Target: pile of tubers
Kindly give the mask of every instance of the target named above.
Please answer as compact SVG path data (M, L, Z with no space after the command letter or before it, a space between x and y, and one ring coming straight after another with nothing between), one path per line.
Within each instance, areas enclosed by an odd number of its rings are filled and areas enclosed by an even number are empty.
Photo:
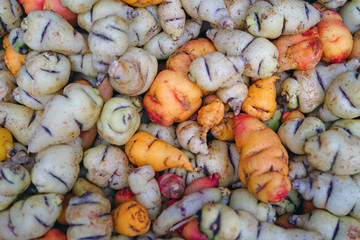
M0 239L9 240L141 240L145 239L226 240L279 240L360 239L360 11L360 0L120 0L0 0L0 127Z

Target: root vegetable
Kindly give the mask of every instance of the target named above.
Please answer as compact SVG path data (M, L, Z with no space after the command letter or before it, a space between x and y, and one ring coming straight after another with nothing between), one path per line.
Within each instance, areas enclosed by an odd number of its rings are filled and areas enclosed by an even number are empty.
M40 123L42 116L42 111L36 111L28 107L18 104L12 103L0 102L0 119L1 125L10 131L15 139L24 145L28 145L29 142L33 134Z
M114 225L114 229L117 233L126 235L127 236L137 236L145 233L149 231L151 223L148 214L146 210L142 205L135 201L128 201L123 203L114 209L111 214L113 219Z
M144 7L152 5L156 5L162 2L164 0L125 0L123 1L130 5L137 7Z
M225 28L231 30L233 29L234 25L233 19L230 17L229 12L226 7L224 1L216 0L180 0L187 14L196 19L218 24L220 27Z
M52 11L46 10L42 11L33 11L28 14L26 18L24 18L21 24L22 31L24 29L24 39L27 46L36 51L54 51L64 55L83 54L89 52L89 49L87 43L82 35L78 32L63 18L58 14Z
M343 6L347 1L345 0L319 0L318 2L322 4L324 6L329 9L335 9Z
M127 188L120 189L116 194L115 197L114 202L115 200L115 205L117 206L127 201L135 200L135 195L128 186Z
M229 204L229 207L235 210L240 209L246 210L247 211L251 213L260 221L274 223L276 217L275 216L276 214L275 209L270 203L266 203L259 201L258 200L255 195L251 193L245 188L239 188L241 189L236 189L232 191Z
M163 60L166 59L181 47L188 42L193 39L197 38L200 33L200 30L203 22L195 19L186 20L185 27L184 31L179 38L175 42L166 32L161 32L148 41L143 47L146 50L153 55L159 60Z
M20 28L15 28L11 30L8 37L8 42L11 46L12 49L16 52L20 54L25 55L29 52L29 47L25 44L24 39L24 31Z
M161 236L179 227L177 224L192 216L199 210L207 203L212 202L219 202L221 199L221 191L217 188L208 188L195 192L184 197L180 200L175 203L164 210L153 223L153 230L156 235Z
M19 70L24 63L25 63L26 55L21 55L23 54L18 53L14 50L12 48L9 41L9 34L3 38L3 47L5 50L4 60L8 69L10 70L12 74L16 77Z
M72 12L77 13L84 13L90 10L93 5L100 0L61 0L61 2L65 7L69 8Z
M357 90L359 86L359 74L355 71L348 71L339 75L334 79L326 93L324 102L323 106L319 110L319 118L325 122L329 121L333 121L341 118L348 119L352 119L360 116L359 103L359 99L357 95Z
M215 173L210 176L206 176L198 178L194 180L189 184L186 187L184 192L184 196L188 195L195 192L199 191L206 188L214 188L218 186L218 181L219 183L220 175L217 173Z
M29 172L25 168L18 164L14 162L8 161L0 162L0 171L3 177L0 180L0 210L2 211L8 207L17 197L21 193L26 190L29 186L31 181Z
M57 193L64 194L70 191L75 183L80 171L79 163L81 162L83 156L83 152L81 144L81 139L77 138L76 140L67 144L55 145L49 147L39 152L35 158L36 163L35 164L31 171L31 181L37 189L39 193ZM61 156L61 162L60 160L58 156Z
M279 52L279 59L278 57L279 67L278 72L282 72L287 70L294 69L306 70L314 68L318 63L321 59L323 52L323 45L319 33L318 29L315 27L313 27L302 33L281 36L272 43L278 48Z
M228 104L229 106L233 111L236 116L241 110L242 105L248 93L248 87L246 83L247 81L248 83L248 77L242 76L241 78L237 80L238 81L230 86L224 88L220 88L216 91L216 95L220 98L222 102Z
M277 203L273 203L272 205L276 212L277 217L278 216L281 216L288 213L294 213L302 210L300 210L302 206L301 206L304 200L303 199L300 193L292 188L286 198L280 202Z
M51 229L46 233L44 237L39 239L40 240L67 240L67 238L65 234L58 229L57 228L53 228Z
M326 10L322 12L322 17L320 22L316 25L319 31L320 38L323 46L323 51L322 61L330 63L336 63L341 62L347 58L351 52L353 45L353 38L351 32L343 22L340 14L333 10Z
M284 122L280 127L277 132L280 139L286 148L287 147L290 151L296 154L305 154L304 147L305 142L310 138L315 136L320 133L325 131L325 126L323 122L319 119L315 117L307 117L304 119L295 117Z
M25 200L19 200L7 210L0 212L0 237L4 239L13 240L34 239L43 236L47 231L51 229L60 214L62 206L63 196L59 194L48 193L50 194L38 194L31 196Z
M284 107L281 105L277 105L276 108L275 112L272 117L268 120L263 122L265 126L266 126L276 132L277 132L281 122L281 118L284 110Z
M213 140L208 143L209 153L207 154L202 154L200 153L196 154L196 162L198 166L206 170L207 173L211 175L217 173L221 176L220 177L218 184L219 187L224 187L236 182L238 178L237 174L238 168L239 155L236 149L236 145L233 143L229 143L224 141L218 140Z
M331 129L321 133L318 135L311 138L305 143L304 148L309 164L319 170L340 175L350 175L360 173L359 160L360 162L359 154L360 148L358 136L352 135L344 129Z
M289 218L288 222L296 226L308 230L320 232L324 240L337 239L353 239L358 237L360 229L360 225L358 221L354 218L347 216L339 217L332 214L324 210L314 210L306 214L298 215L294 215Z
M90 30L88 39L89 47L92 53L92 62L94 69L98 72L102 73L106 73L110 64L120 56L124 54L127 49L129 45L129 39L128 37L129 27L125 20L118 16L114 15L111 15L106 17L98 19L92 25Z
M2 37L8 32L15 28L20 27L21 19L22 14L23 16L23 11L18 1L14 0L5 0L0 2L0 18L2 19L2 23L0 29L0 37Z
M15 154L14 150L14 146L13 137L11 133L8 129L1 127L0 128L0 162L6 159L11 157Z
M106 196L103 190L96 185L91 183L85 179L80 177L76 180L76 181L72 189L72 193L76 196L81 196L86 193L91 192L91 193L95 193L102 196L102 197L106 198Z
M35 110L44 110L45 108L46 103L53 97L57 95L61 95L61 89L57 92L50 94L34 96L35 95L31 94L23 89L19 87L17 87L13 90L12 94L16 102Z
M161 25L163 30L174 40L176 40L180 37L184 30L186 17L185 12L182 8L182 5L181 0L173 0L169 1L163 1L159 4L158 11L159 16Z
M67 239L86 239L97 238L110 239L113 228L113 224L112 219L110 213L111 208L109 200L98 193L88 192L80 196L76 196L71 198L68 206L65 212L66 221L68 222L70 226L67 230Z
M135 198L137 202L141 204L146 210L149 215L150 219L153 220L158 216L160 212L161 202L161 194L160 189L158 183L154 177L155 173L154 169L149 165L145 165L140 167L131 169L128 172L128 180L131 191L135 194Z
M248 94L244 101L242 105L242 110L249 115L253 116L263 121L269 120L275 113L277 104L276 99L276 95L275 82L280 78L276 76L271 77L262 79L256 81L250 86L248 90Z
M130 167L129 162L124 152L119 148L114 146L101 144L93 147L84 152L83 166L88 170L86 177L87 179L101 187L109 187L118 190L128 186L127 172Z
M121 97L114 97L105 103L97 123L98 133L107 141L112 144L119 145L124 145L133 135L137 130L140 124L140 116L136 108L128 99Z
M257 38L244 31L236 30L231 31L223 29L209 29L206 33L207 37L213 42L217 50L228 56L242 56L246 59L247 63L244 70L244 75L249 77L260 78L265 78L269 77L274 73L278 71L279 65L278 60L279 52L275 45L265 38Z
M133 96L140 95L147 91L150 87L158 72L158 63L156 58L145 50L141 48L131 47L118 59L110 64L108 71L110 82L115 91L125 95Z
M357 10L360 6L360 1L358 0L355 0L351 1L347 1L345 5L340 8L339 13L340 14L342 18L344 23L353 35L356 31L360 30L360 26L357 24L360 20L360 17L357 11L359 10Z
M230 118L224 117L220 123L211 128L210 131L211 135L215 138L219 140L226 141L234 141L234 132L233 134L234 121L233 117L228 117Z
M292 181L296 179L299 179L307 177L314 169L314 167L309 164L307 159L306 155L297 155L290 158L289 163L289 179Z
M313 231L309 231L298 229L285 229L270 223L257 220L254 215L245 210L239 209L235 211L226 205L217 203L211 203L204 206L199 214L199 228L201 232L205 233L209 239L237 239L235 238L253 240L257 239L260 240L271 239L314 240L322 239L322 235L320 233Z
M151 123L141 123L138 130L140 131L144 131L149 133L177 148L181 147L180 146L176 131L176 127L174 125L166 126L150 122Z
M16 80L18 86L22 89L35 96L51 94L57 92L65 86L68 82L70 76L71 66L70 61L64 56L60 54L53 52L41 52L33 51L27 55L25 60L25 64L19 69Z
M236 82L241 76L244 70L246 63L243 57L239 56L226 56L222 53L217 51L208 53L203 56L197 58L190 64L188 76L190 80L196 83L202 90L209 91L215 91L221 87L226 87L230 86Z
M202 128L200 124L199 124L195 121L189 120L188 120L181 122L176 128L176 135L182 148L190 151L195 154L199 153L206 154L209 152L207 144L206 138L201 138L202 132Z
M98 72L96 72L92 63L92 53L85 53L87 54L77 55L70 55L69 58L71 65L71 70L75 72L79 72L82 73L87 76L92 77L96 77L98 76Z
M301 0L273 0L269 1L257 1L248 8L246 15L245 23L249 32L256 36L274 39L282 35L302 33L312 27L320 21L321 17L321 13L309 3Z
M51 10L59 14L60 15L73 26L76 26L77 24L77 14L71 11L70 9L63 5L61 0L45 0L42 11L43 10Z
M7 70L0 70L0 101L6 102L10 102L14 103L16 101L15 100L12 95L13 90L16 88L16 82L15 78L11 72Z
M46 103L44 113L41 118L41 122L32 136L28 146L28 152L37 152L51 145L69 142L75 139L80 135L80 131L88 130L95 124L97 120L103 105L103 100L98 94L97 90L90 86L79 83L70 83L63 90L63 95L56 96Z
M202 100L201 98L203 94L200 88L181 72L166 69L160 72L154 80L150 88L144 96L143 104L148 116L152 122L167 126L171 125L175 122L181 122L187 120L192 114L196 112L201 105Z
M288 153L275 132L267 127L258 119L245 114L240 113L234 117L235 123L234 130L236 146L240 156L238 172L240 180L248 187L249 191L256 195L258 199L264 202L278 202L284 199L290 190L291 186L288 176Z
M180 150L144 131L139 131L133 135L129 141L125 145L125 152L129 159L133 164L137 166L141 166L149 164L153 167L155 171L162 171L168 168L175 167L181 167L189 171L193 171L197 170L191 165L187 156Z
M14 150L15 154L12 156L10 160L15 163L16 163L22 166L29 171L31 170L35 162L34 158L27 153L27 147L22 144L18 142L15 142L14 145Z
M176 199L180 198L183 193L185 188L185 184L181 177L175 174L171 173L164 173L158 178L158 182L161 194L165 197L167 198Z
M287 107L293 109L298 108L298 110L304 113L310 113L323 103L325 99L325 95L333 81L341 74L348 71L353 71L360 67L360 58L355 58L344 63L334 63L326 66L322 65L319 65L312 69L308 70L297 70L293 73L293 77L285 79L281 84L281 96Z
M360 189L359 187L360 175L358 174L351 176L346 176L336 175L325 172L313 171L305 178L293 180L293 188L301 193L305 200L310 200L318 208L325 209L337 216L341 216L350 215L357 218L360 218L360 206L359 202L360 196Z

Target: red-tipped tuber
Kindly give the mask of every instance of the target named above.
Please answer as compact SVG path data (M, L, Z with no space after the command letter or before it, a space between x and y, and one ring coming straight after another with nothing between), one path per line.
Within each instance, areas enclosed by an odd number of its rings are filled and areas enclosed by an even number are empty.
M175 199L180 198L183 193L185 188L185 184L182 178L179 176L175 174L171 173L164 173L159 177L158 182L160 189L162 195L167 198Z
M135 200L135 194L129 189L131 188L123 188L118 191L115 196L115 202L116 206L117 206L127 201L134 200Z
M199 191L206 188L217 187L219 180L220 176L218 173L214 173L212 176L208 176L199 178L190 183L185 189L184 194L184 195L188 195L194 192Z

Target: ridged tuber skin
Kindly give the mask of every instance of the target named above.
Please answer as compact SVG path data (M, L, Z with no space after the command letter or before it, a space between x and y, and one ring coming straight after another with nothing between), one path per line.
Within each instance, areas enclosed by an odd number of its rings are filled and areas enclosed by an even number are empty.
M13 29L19 27L20 27L21 21L21 17L23 14L23 10L21 6L18 1L14 0L5 0L0 2L0 18L2 19L2 23L0 29L0 37L2 37Z
M245 22L248 31L255 36L275 39L281 35L285 35L301 33L312 27L320 21L321 17L320 11L318 10L309 3L302 0L271 0L269 1L257 1L248 8Z
M146 165L151 165L155 171L162 171L168 168L176 167L180 167L185 169L189 171L196 171L197 169L193 167L188 158L181 150L172 146L166 142L154 136L147 132L143 131L137 131L125 145L125 152L128 157L130 162L135 165L139 167Z
M106 195L102 189L96 185L90 182L83 178L79 177L76 181L71 191L74 195L79 197L88 192L96 193L104 198L106 198Z
M130 5L137 7L146 7L152 5L156 5L162 2L162 0L125 0L123 1Z
M100 0L61 0L62 5L70 9L72 12L77 13L84 13L90 10L95 3L99 1Z
M250 5L257 1L258 0L224 0L224 2L231 18L232 18L234 25L233 29L244 30L246 29L245 22L246 12ZM217 24L212 23L210 24L213 29L221 28L221 26Z
M242 76L238 81L230 86L224 88L220 88L216 91L216 95L220 98L222 102L227 104L233 111L235 115L239 113L240 113L242 105L248 93L248 87L246 83L244 83L248 81L245 79L249 77Z
M26 190L29 186L31 181L30 177L30 173L23 167L15 162L9 161L0 162L0 172L2 173L2 177L0 179L0 211L6 209L17 197L21 193Z
M100 115L100 112L103 105L103 101L99 94L98 90L90 86L79 83L70 83L63 90L63 95L59 95L54 97L46 103L45 109L39 125L32 136L28 144L28 152L38 152L47 147L53 145L70 142L79 136L81 131L85 131L94 126Z
M67 84L69 80L71 68L71 64L67 57L64 56L55 52L41 52L33 51L28 54L26 58L25 63L19 70L17 74L16 81L18 86L22 89L26 91L30 94L35 96L51 94L56 92L63 88Z
M62 89L61 89L57 92L50 94L41 95L35 96L31 94L23 89L19 87L17 87L13 90L12 94L17 103L19 103L32 109L37 110L44 110L46 104L50 99L56 95L61 95Z
M320 38L323 46L322 56L321 61L328 63L338 63L344 61L348 57L351 52L353 45L353 37L350 31L347 27L342 21L342 18L340 14L333 10L326 10L322 12L322 17L320 22L316 25L319 31Z
M209 29L206 33L207 37L213 42L217 50L218 51L223 53L228 56L242 56L246 59L247 63L244 70L244 75L249 77L258 78L266 78L271 76L278 71L279 65L278 60L279 52L275 45L265 38L259 37L255 37L245 31L237 30L230 31L225 29Z
M0 102L0 119L1 125L10 131L15 139L22 144L27 146L33 134L40 123L43 112L34 110L30 108L19 104L3 102Z
M106 17L98 19L92 25L89 34L88 39L89 47L92 53L92 62L94 69L98 72L102 73L106 73L111 62L115 60L120 56L125 53L129 45L129 41L128 37L129 27L125 20L118 16L114 15L111 15Z
M62 194L47 193L49 194L36 194L24 200L19 200L7 210L0 212L0 235L1 239L14 240L34 239L43 236L46 232L52 228L60 214L62 206L63 198Z
M325 126L323 122L318 118L309 116L304 119L300 118L293 118L286 121L281 125L277 132L278 135L285 147L286 147L292 152L296 154L305 154L304 147L305 142L310 138L315 136L320 133L325 131Z
M195 192L184 197L172 205L163 210L156 220L154 222L152 227L154 232L157 236L161 236L166 234L166 233L170 232L179 227L178 224L182 222L186 219L196 214L196 212L202 208L206 203L213 202L218 202L222 199L221 191L217 188L207 188L202 190Z
M329 129L343 129L349 133L350 134L355 136L360 137L360 120L358 119L341 119L334 122L333 123Z
M248 93L242 105L242 110L249 115L256 117L262 121L266 121L270 119L274 114L276 110L277 104L276 99L276 95L275 82L279 80L279 77L275 75L267 78L260 79L252 83L248 89Z
M97 122L98 133L107 141L112 144L119 145L124 145L133 135L137 130L139 126L141 121L140 116L135 106L128 99L121 97L113 97L106 102L102 110L99 118Z
M135 10L138 15L129 22L129 46L134 46L141 47L145 44L152 38L160 32L161 30L160 20L159 20L156 12L157 6L150 6L146 8L136 8Z
M319 0L318 2L322 4L322 6L324 6L329 9L333 9L341 7L348 1L344 0Z
M292 182L293 188L299 192L305 200L310 200L318 208L324 209L337 216L341 216L350 215L357 218L360 218L360 189L359 185L360 181L360 174L349 176L337 175L326 172L314 171L309 174L306 178L296 179Z
M246 210L251 213L260 221L264 221L274 223L276 217L276 213L275 209L270 203L266 203L259 201L258 200L255 195L251 193L245 188L240 188L232 191L231 194L230 198L229 207L233 209L234 210L241 209Z
M71 55L67 57L69 58L71 65L71 71L78 72L79 72L89 77L94 77L94 78L98 76L98 71L97 73L92 64L92 53L85 53L87 54L75 55Z
M13 90L17 87L15 78L11 72L7 70L0 70L0 101L5 102L10 102L14 103L15 101L14 97L12 95Z
M278 72L281 72L293 69L307 70L315 67L321 59L323 52L323 45L319 33L318 29L316 27L312 27L304 32L296 34L288 35L283 35L276 39L273 43L279 50L279 59L278 57L279 67Z
M36 51L53 51L64 55L83 54L89 52L89 49L87 43L82 35L78 32L63 18L58 14L49 10L45 10L41 11L32 11L21 21L21 29L25 30L24 39L27 46Z
M188 76L190 80L196 83L202 90L209 91L215 91L221 88L230 86L238 80L241 76L244 70L246 63L243 57L239 56L225 56L222 52L214 52L208 53L203 56L197 58L190 64Z
M280 139L274 131L268 128L258 119L246 114L240 113L234 117L234 130L236 146L240 156L238 172L240 180L248 187L249 191L255 194L260 201L276 203L284 199L292 187L290 181L288 178L288 154Z
M220 177L218 184L219 187L225 187L238 181L238 164L240 156L236 149L236 144L218 140L213 140L208 143L209 153L205 154L200 153L196 154L196 162L198 166L206 170L207 174L211 175L217 173L221 176Z
M149 133L177 148L179 148L181 144L180 145L179 140L176 132L176 128L174 125L166 126L150 122L151 123L141 123L139 127L138 131L144 131Z
M357 9L360 7L360 1L358 0L353 0L351 1L347 1L345 5L340 8L339 13L341 16L344 23L353 35L356 31L360 30L360 26L357 24L360 20L360 16Z
M216 139L224 141L234 141L234 135L233 131L234 123L233 114L232 114L229 112L228 111L220 123L211 128L210 131L211 135Z
M309 164L308 159L307 161L307 157L304 153L304 155L298 155L294 156L289 159L289 174L288 174L290 181L292 181L296 179L299 179L307 177L311 172L315 170L315 168Z
M334 79L326 93L324 103L322 107L319 110L318 116L324 122L337 120L341 118L346 119L351 119L356 118L360 116L360 111L359 107L360 102L358 97L357 90L360 87L359 82L359 73L356 71L348 71L339 75Z
M285 103L288 108L294 109L298 108L302 113L309 113L313 111L324 102L326 93L328 90L332 82L341 74L348 71L354 71L360 67L360 57L356 57L344 63L335 63L327 65L321 65L309 70L297 70L293 73L293 77L285 79L281 84L281 92L280 94Z
M64 194L70 191L79 175L80 169L79 165L83 157L83 152L81 139L78 138L71 142L64 144L51 146L37 153L35 160L35 164L31 170L32 182L37 189L39 193L55 193ZM61 156L61 159L58 157Z
M177 40L180 37L184 30L185 26L186 15L184 10L182 9L182 5L181 0L166 0L161 2L158 7L158 12L162 28L173 40Z
M333 173L339 175L351 175L360 173L359 161L360 147L359 137L348 132L344 129L330 129L320 134L309 139L305 142L304 149L306 153L309 164L321 171Z
M71 198L65 212L66 221L68 222L70 226L67 230L67 239L71 240L86 239L97 239L110 240L113 226L112 218L110 214L111 206L110 201L105 197L98 193L90 192L86 192L80 196L76 196Z
M9 40L9 34L8 34L4 36L2 40L3 41L2 45L5 50L4 59L4 61L8 70L10 70L12 74L16 77L17 74L20 68L25 62L26 55L22 55L22 54L16 52L11 46Z
M271 239L286 240L318 240L322 239L322 235L318 232L299 229L285 229L269 222L258 221L253 214L245 210L239 209L235 211L226 205L217 203L209 203L204 206L198 214L199 228L201 232L205 233L208 238L213 240L220 239L263 240Z
M96 2L88 12L82 13L78 15L78 23L81 28L89 32L94 22L99 19L112 15L118 16L124 19L127 23L139 14L131 7L122 1L110 0L102 0Z
M127 175L129 184L131 191L135 194L135 198L137 202L144 206L149 215L150 219L153 220L160 214L161 200L161 194L160 189L158 183L155 178L155 172L153 168L149 165L145 165L137 168L129 169Z
M231 30L234 28L234 24L233 20L230 16L225 4L224 1L218 0L181 0L183 7L187 14L196 19L209 22L218 24L220 27L225 28Z
M312 231L316 231L322 234L324 240L330 240L353 239L357 239L359 235L360 229L360 225L357 219L349 216L344 216L340 217L332 214L324 210L316 209L308 213L300 215L294 215L288 218L288 222L300 228Z
M182 148L190 151L195 154L199 153L206 154L209 152L206 139L202 139L201 137L202 133L202 128L200 124L196 121L191 120L187 120L178 124L176 128L176 135Z
M110 82L115 91L125 95L134 96L140 95L147 91L150 87L158 72L158 62L156 58L145 50L141 48L134 47L130 47L121 57L111 63L109 67L108 71Z
M196 83L192 82L182 72L165 69L159 73L154 80L149 90L145 94L143 102L147 115L152 122L167 126L171 125L175 122L181 122L186 120L201 107L203 93Z
M15 28L10 31L8 40L12 49L16 51L15 52L19 53L23 55L28 54L29 50L29 47L25 44L24 37L24 31L19 27L20 28Z
M186 20L185 28L181 36L175 41L165 32L161 32L148 41L143 47L146 50L153 55L159 60L164 60L168 58L176 51L185 44L191 40L197 38L200 33L202 23L203 22L195 19Z
M205 104L198 110L197 115L197 122L201 125L202 129L201 140L205 141L206 140L208 131L216 125L220 123L222 120L224 116L225 112L225 107L224 103L218 98L216 97L210 102Z
M110 145L100 144L85 151L84 154L83 165L88 171L86 174L86 178L90 181L101 187L109 187L112 189L118 190L123 188L128 187L127 171L130 168L128 159L124 152L120 148Z

